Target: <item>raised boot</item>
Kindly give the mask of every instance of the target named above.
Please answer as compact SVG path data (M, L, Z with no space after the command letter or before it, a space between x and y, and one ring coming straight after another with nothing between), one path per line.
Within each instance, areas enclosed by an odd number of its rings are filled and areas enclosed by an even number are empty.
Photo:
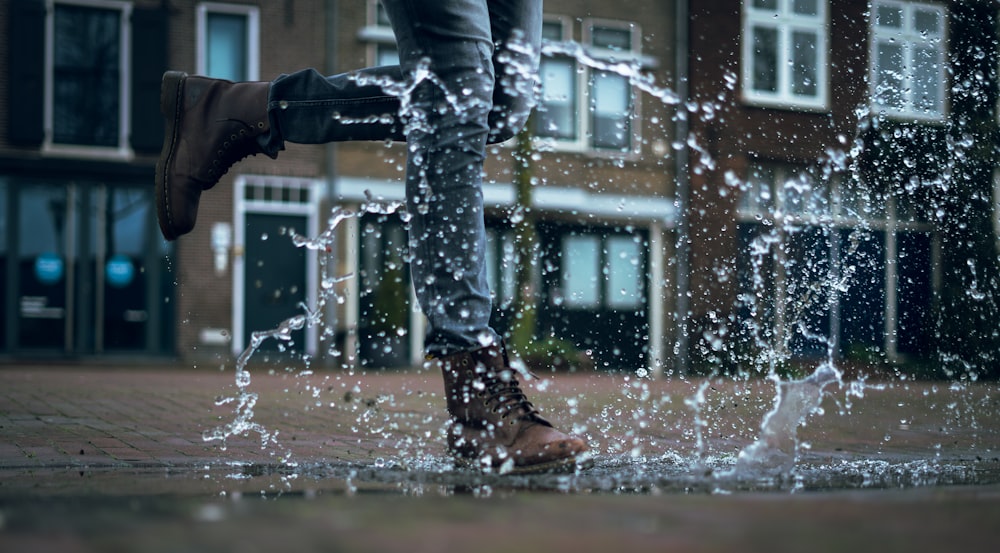
M520 387L517 370L512 368L505 349L501 344L443 357L439 359L444 378L448 412L452 418L448 434L448 448L452 455L463 464L515 473L574 471L588 448L584 440L555 429L527 399Z
M171 71L164 74L161 83L161 111L165 119L165 136L160 156L156 166L155 187L158 220L162 234L169 241L193 230L201 193L213 187L232 165L251 154L264 153L256 138L270 130L267 109L269 82L236 83L229 81L189 75L182 72Z

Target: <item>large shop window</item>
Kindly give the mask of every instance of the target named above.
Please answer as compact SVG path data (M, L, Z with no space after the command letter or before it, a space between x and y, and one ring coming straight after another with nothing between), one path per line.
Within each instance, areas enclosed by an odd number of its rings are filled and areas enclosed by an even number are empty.
M743 18L743 96L749 102L776 106L821 109L827 106L827 36L826 32L827 8L825 0L753 0L744 3Z
M155 224L153 190L141 184L33 179L7 181L0 177L0 280L6 293L0 301L0 315L4 323L0 332L0 350L79 354L97 354L121 351L159 353L172 349L173 321L173 280L169 275L169 246L160 236Z
M751 166L738 207L739 253L737 267L743 328L782 352L802 356L821 356L832 346L843 356L854 357L881 351L893 356L926 354L933 333L932 322L934 241L930 228L903 194L886 195L858 185L843 185L818 179L807 167L761 161Z

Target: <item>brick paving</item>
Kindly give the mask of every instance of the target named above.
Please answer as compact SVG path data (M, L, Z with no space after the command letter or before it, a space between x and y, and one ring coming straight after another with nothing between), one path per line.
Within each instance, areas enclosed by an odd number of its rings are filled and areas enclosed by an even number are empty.
M237 395L232 370L174 367L0 366L0 469L25 468L156 466L180 468L230 462L277 464L286 453L298 462L361 463L410 455L438 457L445 454L441 429L446 419L439 375L421 371L355 373L321 369L251 368L250 391L259 395L252 419L277 436L277 443L262 449L259 434L231 436L225 443L203 441L202 433L234 420L235 403L215 404L218 399ZM706 455L733 455L756 438L762 418L773 405L774 389L769 382L718 380L707 383L705 403L697 415L689 403L705 380L676 378L654 381L617 374L555 374L529 385L529 395L557 426L586 434L597 452L603 456L653 455L669 452L688 457L695 453L697 423L701 419ZM814 459L893 456L939 459L997 456L1000 442L1000 399L995 382L960 389L941 383L906 383L869 389L863 398L849 397L845 388L829 387L822 416L811 417L799 436L813 446L806 454Z
M438 375L414 371L370 374L255 368L249 390L260 395L253 420L278 433L278 443L262 450L257 434L231 437L225 447L202 440L202 432L233 420L233 403L215 404L236 392L232 371L178 367L0 366L0 551L270 551L278 549L321 551L606 551L611 548L633 551L901 551L976 550L1000 540L1000 487L995 480L977 485L910 487L896 490L756 493L665 493L655 485L620 493L573 493L411 483L352 484L335 475L297 481L283 489L282 474L262 472L234 480L232 466L275 466L287 451L297 463L370 467L420 457L443 459L444 404ZM654 382L613 374L558 374L539 382L530 394L558 425L588 434L608 474L618 465L656 484L655 471L682 473L661 455L693 456L699 420L707 456L733 454L754 439L775 394L770 383L675 378ZM805 454L809 462L868 459L928 460L949 463L989 461L1000 443L1000 409L995 383L956 388L936 383L905 382L867 390L863 399L847 395L846 388L832 388L823 404L825 414L811 418L799 436L813 445ZM258 493L276 491L285 501L250 501ZM706 398L696 416L690 401L702 389ZM635 455L652 460L629 466Z

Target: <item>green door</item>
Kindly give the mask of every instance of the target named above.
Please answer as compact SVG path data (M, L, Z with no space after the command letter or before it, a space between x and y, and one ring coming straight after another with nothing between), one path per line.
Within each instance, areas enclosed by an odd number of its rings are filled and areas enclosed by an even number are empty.
M294 246L289 238L293 231L301 233L305 231L307 220L303 215L264 213L246 213L246 225L244 291L244 327L247 344L253 332L272 330L288 318L303 313L302 305L306 300L306 250ZM266 340L261 346L262 351L286 351L305 352L304 330L293 332L291 341Z

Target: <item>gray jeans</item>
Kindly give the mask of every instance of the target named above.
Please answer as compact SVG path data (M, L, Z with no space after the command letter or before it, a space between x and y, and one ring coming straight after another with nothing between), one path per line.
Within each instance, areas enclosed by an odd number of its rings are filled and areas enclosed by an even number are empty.
M498 338L489 325L491 301L487 282L482 177L486 145L510 139L522 128L533 105L538 65L542 11L542 0L383 0L399 48L400 66L370 68L327 77L310 69L279 77L272 83L268 105L272 132L261 140L266 153L281 151L284 141L313 144L352 140L407 141L406 200L410 221L410 269L416 296L429 324L424 348L429 355L443 355L483 347Z

